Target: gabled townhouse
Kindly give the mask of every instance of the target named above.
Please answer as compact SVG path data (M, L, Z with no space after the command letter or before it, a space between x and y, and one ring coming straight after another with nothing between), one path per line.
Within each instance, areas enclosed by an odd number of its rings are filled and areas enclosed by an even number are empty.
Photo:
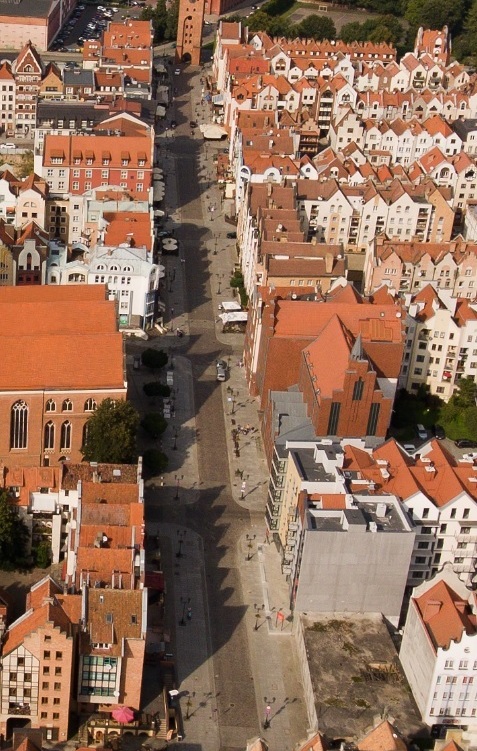
M124 372L122 336L118 330L116 303L107 299L105 286L90 285L65 287L45 285L39 286L0 288L0 306L4 326L2 330L2 349L4 357L0 387L0 410L2 423L11 427L0 435L0 460L8 466L56 465L68 457L73 462L81 461L85 425L91 412L91 405L99 403L105 398L124 399L126 394ZM78 335L88 356L80 360L72 354L77 350ZM84 321L93 316L95 321L94 332L84 332Z
M423 720L429 725L456 725L462 728L462 740L471 743L476 731L475 718L477 711L477 690L475 678L477 666L475 641L477 637L475 624L477 612L475 597L452 572L445 568L431 580L422 584L414 589L409 605L399 655L401 664ZM459 747L452 741L445 746L445 750L456 751Z
M477 153L477 119L461 119L459 118L452 123L452 128L461 140L463 149L468 155L475 156Z
M451 40L448 27L444 26L442 30L432 30L419 27L415 41L414 54L420 56L424 53L428 54L437 62L448 64L450 59L451 47Z
M76 655L81 614L81 599L79 595L63 594L63 588L48 576L31 587L27 597L26 612L10 625L5 633L0 660L1 666L0 700L1 704L0 726L3 736L10 739L13 728L26 721L31 727L42 728L46 739L52 742L64 742L69 738L70 722L70 707L75 702L76 692L74 683L77 663Z
M17 234L15 242L12 246L13 276L13 283L15 286L36 285L46 284L46 267L49 249L48 234L38 226L35 221L31 221Z
M44 73L44 66L40 57L34 46L28 41L12 64L12 69L15 79L15 134L19 137L31 137L35 127L36 119L36 109L39 90Z
M64 87L62 74L58 66L54 62L50 62L45 66L44 76L41 81L38 90L38 98L49 100L61 100L64 93Z
M454 241L442 243L431 243L392 241L383 236L378 236L367 245L364 267L364 291L369 295L384 285L398 293L410 292L414 294L430 283L437 289L447 290L454 297L474 299L477 271L477 245L458 236Z

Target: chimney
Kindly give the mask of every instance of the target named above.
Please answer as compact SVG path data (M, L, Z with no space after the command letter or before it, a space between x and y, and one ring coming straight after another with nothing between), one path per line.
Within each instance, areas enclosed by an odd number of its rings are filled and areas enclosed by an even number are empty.
M331 274L333 269L333 264L334 258L332 253L326 253L325 258L325 270L327 274Z
M426 604L424 612L423 617L424 622L429 622L429 620L439 613L442 606L442 602L434 600L429 600Z

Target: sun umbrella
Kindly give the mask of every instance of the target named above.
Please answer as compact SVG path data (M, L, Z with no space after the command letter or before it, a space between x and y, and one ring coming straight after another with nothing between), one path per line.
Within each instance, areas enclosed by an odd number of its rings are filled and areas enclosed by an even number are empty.
M126 706L122 706L112 711L112 717L117 721L121 723L128 723L134 720L134 711Z
M178 247L178 241L172 238L167 238L163 240L162 244L164 248L169 249L174 249Z

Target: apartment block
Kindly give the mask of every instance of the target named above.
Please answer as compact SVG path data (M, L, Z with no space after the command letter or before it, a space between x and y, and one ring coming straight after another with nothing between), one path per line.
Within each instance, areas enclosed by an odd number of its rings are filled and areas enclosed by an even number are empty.
M69 194L73 196L78 196L95 189L113 185L128 191L134 200L149 200L152 182L152 167L154 134L152 128L127 113L104 120L92 135L83 134L73 135L47 135L44 144L41 173L47 182L51 193L65 197Z
M400 377L400 386L411 392L415 392L423 385L427 386L432 393L447 401L455 391L460 379L470 377L475 379L477 366L477 307L466 299L451 297L450 293L443 290L436 290L429 284L415 295L408 298L406 305L408 312L405 352Z
M400 652L400 660L423 720L429 725L456 725L463 729L462 741L475 742L477 707L477 688L476 629L475 625L476 613L475 599L472 594L452 572L445 568L431 580L420 585L413 591L405 624Z

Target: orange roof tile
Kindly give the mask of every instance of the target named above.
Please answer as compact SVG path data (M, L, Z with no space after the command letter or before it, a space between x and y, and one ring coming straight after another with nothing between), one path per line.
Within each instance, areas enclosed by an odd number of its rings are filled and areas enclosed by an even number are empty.
M471 612L468 604L443 581L441 580L420 596L415 598L414 602L433 642L435 648L448 649L451 640L460 641L463 633L472 634L476 632L475 623L470 619Z

